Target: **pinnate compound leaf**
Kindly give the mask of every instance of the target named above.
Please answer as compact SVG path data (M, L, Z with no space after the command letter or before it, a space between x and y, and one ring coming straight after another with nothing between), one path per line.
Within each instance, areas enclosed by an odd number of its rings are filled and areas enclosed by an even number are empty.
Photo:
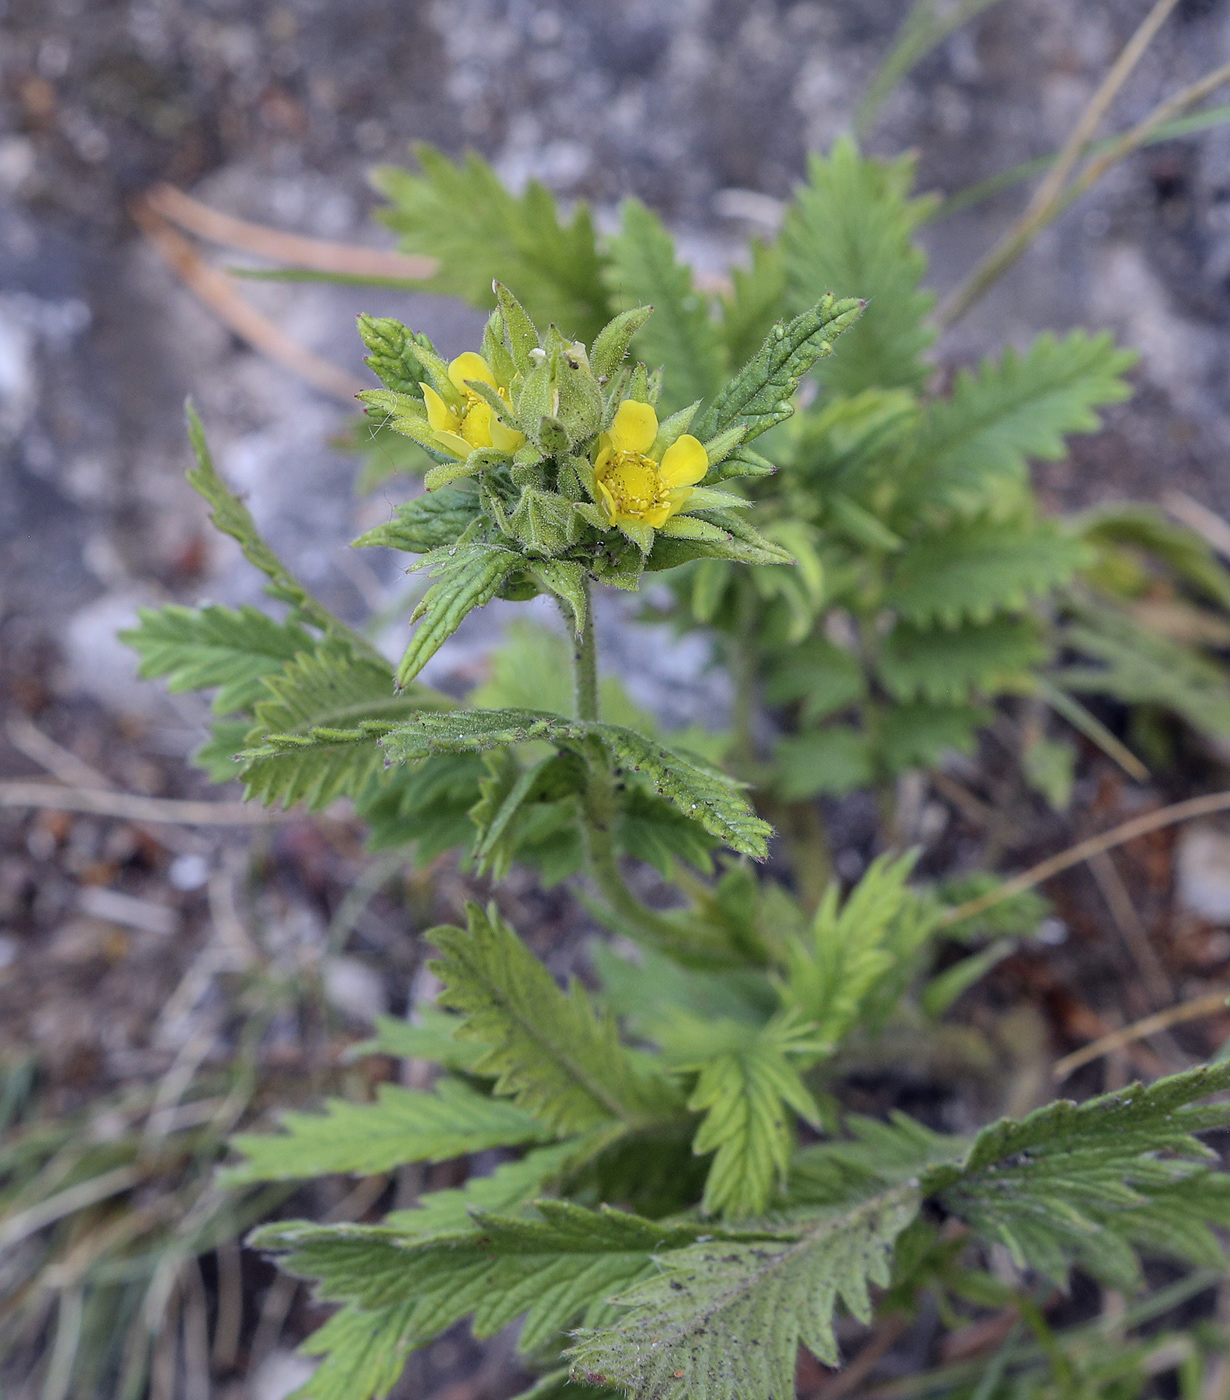
M679 1069L692 1068L700 1070L687 1107L705 1115L692 1144L696 1155L715 1153L706 1181L701 1210L731 1218L746 1218L764 1211L776 1187L784 1183L794 1142L793 1115L797 1114L814 1125L819 1123L819 1109L800 1076L824 1048L811 1024L792 1010L759 1027L729 1020L700 1020L678 1010L658 1034L670 1063Z
M1089 558L1088 546L1054 522L989 521L977 520L924 536L894 557L884 603L914 625L956 627L963 621L988 622L997 612L1021 612L1035 598L1069 582Z
M354 541L355 548L381 546L411 553L424 554L453 545L480 515L481 503L477 493L453 488L442 488L433 492L426 492L410 501L397 506L394 519L373 528Z
M432 753L478 751L540 739L561 747L581 749L589 738L598 740L615 766L636 773L653 790L734 850L763 860L771 828L751 810L736 781L701 758L665 746L621 725L573 720L539 711L508 709L415 714L381 738L381 746L392 762L417 761Z
M937 500L962 510L977 509L993 503L997 485L1025 481L1028 459L1056 460L1066 453L1065 435L1096 430L1100 425L1097 408L1126 399L1131 390L1122 376L1135 360L1134 353L1117 349L1109 333L1073 332L1061 339L1045 332L1022 354L1009 348L998 361L987 359L975 370L961 371L949 396L935 400L924 415L918 444L905 467L901 510L914 511L920 499Z
M923 357L935 334L925 321L934 297L920 288L928 258L912 237L934 202L910 197L915 161L908 155L889 162L863 157L850 139L841 139L827 157L816 154L810 157L807 183L797 190L795 202L788 208L781 239L785 262L787 307L798 312L830 289L868 300L866 313L843 344L840 356L819 366L821 378L837 392L851 396L869 388L920 387L930 371Z
M234 610L216 605L199 609L170 605L157 609L140 609L140 626L120 634L120 639L135 649L141 657L140 674L143 678L166 676L171 692L218 688L212 707L218 715L250 710L256 701L268 695L260 679L279 670L299 653L313 650L317 641L295 622L280 623L249 606Z
M1230 1224L1230 1178L1207 1168L1212 1154L1193 1135L1230 1123L1230 1104L1198 1104L1199 1100L1230 1090L1230 1063L1220 1062L1161 1079L1146 1087L1139 1084L1078 1104L1060 1100L1037 1110L1019 1122L1006 1118L981 1131L959 1163L933 1168L922 1177L922 1188L986 1239L1005 1244L1022 1267L1031 1267L1061 1283L1074 1262L1116 1287L1129 1287L1139 1279L1135 1246L1200 1263L1224 1264L1224 1257L1207 1224Z
M378 169L374 180L391 205L377 215L398 233L401 250L436 258L439 268L425 286L485 308L494 305L493 281L497 278L512 291L539 325L557 324L565 335L590 342L612 315L602 278L603 258L598 250L589 209L578 203L570 224L561 222L553 196L538 181L531 181L522 195L510 194L487 163L472 152L457 164L427 145L417 145L414 149L422 174L392 167Z
M429 934L443 956L433 967L445 985L438 1002L466 1016L458 1037L475 1039L487 1047L474 1071L496 1078L495 1093L512 1096L520 1107L555 1133L576 1133L607 1125L627 1128L671 1118L682 1108L679 1093L660 1071L652 1073L620 1045L614 1019L597 1014L582 986L563 991L494 908L486 912L473 902L467 906L468 929L442 926Z
M919 699L937 703L961 704L974 692L990 694L1023 675L1045 658L1046 649L1032 620L999 616L983 623L968 622L954 628L921 627L909 622L900 622L883 638L878 659L878 673L887 690L899 701Z
M313 1391L315 1376L306 1393L339 1400L369 1400L377 1373L387 1390L408 1352L470 1315L475 1336L490 1336L524 1314L518 1349L531 1352L577 1321L598 1322L609 1316L606 1298L654 1271L654 1252L688 1247L701 1235L723 1234L717 1227L692 1223L671 1225L608 1209L593 1211L564 1202L540 1201L535 1218L478 1214L465 1232L441 1238L421 1238L394 1228L350 1225L320 1226L297 1221L264 1227L252 1239L256 1247L287 1253L282 1265L289 1272L317 1280L320 1297L348 1305L307 1342L307 1351L328 1353L332 1374L354 1376L354 1389ZM364 1319L378 1343L374 1348L359 1325ZM372 1364L373 1351L383 1360L383 1370Z
M582 1334L572 1353L574 1377L620 1387L639 1400L778 1400L793 1393L797 1352L801 1343L827 1365L839 1364L832 1319L839 1298L859 1321L870 1320L869 1284L888 1284L893 1243L915 1216L920 1198L916 1187L905 1184L850 1210L828 1214L804 1223L797 1238L781 1241L704 1243L658 1255L654 1274L612 1299L618 1318L616 1324Z
M883 855L875 860L842 905L837 884L829 885L807 931L784 942L783 1000L814 1024L819 1038L830 1047L836 1047L857 1023L865 999L894 964L896 952L892 938L894 924L914 898L905 885L916 859L913 853L893 859Z
M491 601L510 574L524 564L522 556L511 551L475 543L439 548L420 562L420 567L427 567L436 579L417 606L414 616L419 624L397 668L397 684L402 687L412 680L469 613Z
M280 672L263 680L268 698L255 705L257 729L249 736L247 748L237 755L248 796L289 806L301 801L313 808L321 808L340 795L359 796L384 770L384 757L375 740L417 709L450 703L437 694L417 685L395 693L388 662L355 658L346 648L328 643L314 652L301 654Z
M375 1103L360 1104L338 1099L327 1100L324 1114L293 1112L282 1115L279 1134L241 1133L231 1143L248 1160L225 1171L225 1178L232 1186L260 1181L304 1179L332 1173L377 1174L413 1162L437 1162L497 1147L512 1146L541 1139L543 1130L532 1117L510 1102L481 1094L458 1081L446 1079L430 1092L380 1084Z
M636 338L637 355L648 365L664 367L664 391L670 395L667 409L710 397L720 385L724 366L721 344L704 296L694 288L691 269L675 260L674 242L658 218L639 201L631 198L623 206L621 232L610 240L611 262L605 273L612 292L625 305L652 305L653 313Z
M750 441L793 414L792 397L800 380L818 360L833 353L833 342L861 316L864 303L855 299L839 300L827 293L816 304L788 321L775 324L757 355L725 386L691 432L704 442L738 423L746 426L745 441Z
M197 466L186 474L188 481L210 505L212 522L218 530L235 539L248 561L266 575L269 595L289 604L296 612L299 620L319 629L332 639L349 647L357 656L373 658L378 655L370 644L323 607L285 566L263 538L244 502L231 491L217 471L207 444L203 424L189 401L186 408L189 435Z

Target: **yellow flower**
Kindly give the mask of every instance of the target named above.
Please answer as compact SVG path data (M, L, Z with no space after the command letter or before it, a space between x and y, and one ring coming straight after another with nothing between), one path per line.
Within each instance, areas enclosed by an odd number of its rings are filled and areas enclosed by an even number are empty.
M696 485L708 471L708 459L704 446L694 436L683 434L662 454L660 462L648 455L658 434L658 419L653 406L627 399L621 403L609 431L601 435L595 471L601 503L612 525L630 521L659 528L683 508Z
M467 381L479 381L493 388L506 403L510 400L507 389L498 385L495 375L484 358L474 352L465 352L450 363L448 370L449 379L463 400L458 407L450 406L431 385L422 384L428 419L438 446L462 461L475 449L492 448L509 453L515 452L525 440L524 435L501 422L488 402L467 385Z

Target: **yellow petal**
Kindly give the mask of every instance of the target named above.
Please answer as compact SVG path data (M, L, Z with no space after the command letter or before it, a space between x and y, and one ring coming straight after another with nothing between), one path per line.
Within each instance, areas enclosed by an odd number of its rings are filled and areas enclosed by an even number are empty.
M679 513L693 494L692 487L682 487L673 489L668 493L667 504L663 508L666 513L665 518L669 518Z
M450 363L448 371L449 378L459 392L465 392L465 381L476 380L487 384L493 388L497 387L495 376L488 364L483 357L472 351L467 351L457 357Z
M493 446L498 450L508 453L514 453L525 441L525 435L518 431L507 426L493 413L490 422L490 432Z
M619 406L610 430L610 436L614 450L635 453L647 453L657 435L658 423L656 412L651 405L631 400L625 400Z
M603 482L599 481L597 484L599 497L609 519L613 522L617 519L617 511L612 494Z
M643 521L654 528L660 528L674 512L669 504L654 507L644 512Z
M465 460L473 449L471 444L458 434L446 431L436 431L435 436L436 445L460 460Z
M663 479L670 487L682 487L696 485L708 471L708 458L704 447L698 439L686 433L667 449L662 458L659 469Z
M429 424L437 433L455 431L458 426L458 415L447 405L434 388L424 383L419 385L424 395Z
M482 400L472 403L465 414L461 426L461 436L474 448L490 448L493 444L490 424L493 416L491 406Z

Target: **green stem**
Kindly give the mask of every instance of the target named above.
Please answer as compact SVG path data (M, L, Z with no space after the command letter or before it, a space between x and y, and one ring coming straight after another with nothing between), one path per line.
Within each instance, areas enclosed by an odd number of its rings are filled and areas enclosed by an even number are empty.
M587 780L582 799L582 832L591 879L609 909L629 935L663 949L679 949L683 941L682 931L675 921L646 907L629 887L620 868L614 835L620 809L616 780L604 745L594 736L585 745ZM596 722L599 717L595 635L588 581L586 584L585 622L574 644L574 686L576 719Z
M732 712L732 736L731 757L738 766L745 767L754 763L756 756L754 729L756 706L756 655L753 641L756 607L748 587L742 586L737 595L735 631L727 638L726 655L734 689Z

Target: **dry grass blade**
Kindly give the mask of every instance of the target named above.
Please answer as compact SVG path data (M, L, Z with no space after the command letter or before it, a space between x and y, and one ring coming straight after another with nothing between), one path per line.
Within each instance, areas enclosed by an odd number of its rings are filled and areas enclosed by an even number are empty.
M287 368L325 394L352 406L356 394L365 386L349 372L306 349L241 296L231 279L205 261L194 248L147 200L137 200L132 207L132 216L155 250L187 286L220 319L251 346Z
M1108 852L1101 852L1089 858L1090 869L1109 908L1117 928L1135 964L1153 1006L1158 1007L1172 1000L1174 993L1166 972L1149 939L1148 933L1117 868Z
M1129 841L1180 822L1230 809L1230 792L1221 792L1185 801L1131 820L1105 833L1088 839L1040 863L1005 882L995 890L946 911L939 920L939 927L947 927L978 915L1001 903L1042 883L1059 873Z
M284 815L247 804L155 798L129 794L61 786L34 781L0 781L0 808L29 808L75 812L138 822L198 825L254 826L277 820Z
M952 326L1005 270L1014 262L1064 205L1064 185L1117 95L1178 0L1157 0L1090 100L1051 169L1031 198L1025 211L993 249L937 311L937 320L943 329Z
M0 1250L7 1249L40 1230L71 1214L128 1190L146 1174L142 1168L128 1164L85 1180L12 1216L0 1226Z
M1111 1033L1057 1061L1053 1069L1054 1080L1061 1081L1086 1064L1180 1023L1213 1015L1225 1010L1230 1000L1230 990L1212 992L1151 1015Z
M209 242L269 260L329 274L423 281L436 272L437 260L383 250L316 239L245 221L215 210L168 184L157 184L145 196L148 206L167 220Z
M1230 522L1184 492L1171 491L1163 494L1162 503L1168 513L1199 535L1218 553L1230 560Z

